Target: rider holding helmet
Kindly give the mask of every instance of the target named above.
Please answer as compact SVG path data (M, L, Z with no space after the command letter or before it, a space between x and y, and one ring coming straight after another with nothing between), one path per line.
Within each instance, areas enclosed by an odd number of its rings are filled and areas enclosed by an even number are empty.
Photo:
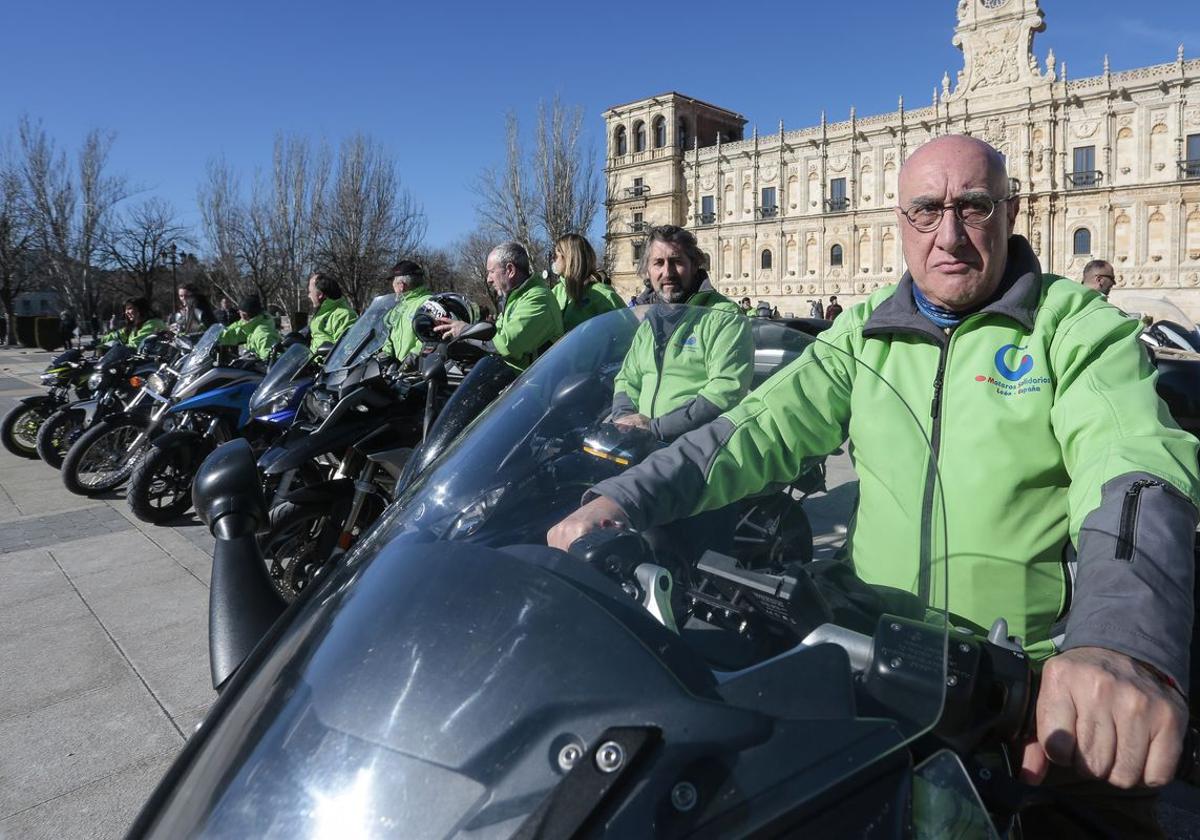
M501 300L502 311L496 322L496 331L491 343L496 351L509 366L519 371L528 367L540 353L563 335L562 312L552 292L543 285L540 277L532 276L527 250L517 242L505 242L493 249L487 259L487 280ZM457 338L466 327L466 323L446 321L434 327L442 337Z
M403 259L392 268L392 286L397 298L397 304L387 315L386 321L390 331L382 352L402 362L411 355L419 354L423 340L413 332L413 317L421 306L432 294L427 285L425 272L418 263Z

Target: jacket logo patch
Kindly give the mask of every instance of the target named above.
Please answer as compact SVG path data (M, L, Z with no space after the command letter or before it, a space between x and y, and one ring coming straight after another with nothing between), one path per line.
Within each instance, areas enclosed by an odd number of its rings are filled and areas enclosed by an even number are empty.
M1034 363L1033 357L1027 354L1023 356L1016 368L1010 368L1006 362L1006 357L1011 350L1021 351L1025 349L1014 344L1008 344L1001 347L996 353L994 359L995 366L1000 375L1011 382L1017 382L1032 370Z

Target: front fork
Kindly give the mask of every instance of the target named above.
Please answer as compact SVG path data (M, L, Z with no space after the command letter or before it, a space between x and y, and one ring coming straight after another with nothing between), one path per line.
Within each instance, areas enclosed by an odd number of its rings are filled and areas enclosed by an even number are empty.
M162 419L170 410L174 404L172 400L156 395L151 396L160 401L158 406L153 409L147 424L138 434L122 458L122 464L128 463L132 458L136 457L154 432L161 426ZM147 391L143 389L130 403L127 407L127 411L136 406Z
M367 461L361 474L354 482L355 491L350 509L342 530L339 534L336 546L331 553L330 559L334 559L345 553L353 544L354 540L353 532L356 523L361 513L367 497L376 489L372 480L378 467L374 461Z

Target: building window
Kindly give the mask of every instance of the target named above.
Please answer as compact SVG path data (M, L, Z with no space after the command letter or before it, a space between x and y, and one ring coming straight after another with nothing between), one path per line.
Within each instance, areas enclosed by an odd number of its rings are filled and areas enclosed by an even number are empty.
M1200 178L1200 134L1189 134L1186 139L1186 159L1181 164L1182 175L1186 178Z
M773 257L771 249L764 249L761 254L760 265L761 269L766 270L772 269Z
M843 250L841 245L835 244L830 248L830 267L839 267L843 265Z
M682 150L686 150L690 142L686 119L681 117L678 121L677 133L678 141L678 147Z
M648 192L648 191L644 184L644 179L641 177L636 177L633 179L632 196L642 196Z
M633 261L635 265L639 264L642 258L644 252L645 244L644 240L636 240L632 244Z
M646 130L644 122L639 120L634 125L634 146L633 150L635 153L644 152L646 149Z
M1095 147L1091 146L1075 147L1073 154L1073 169L1066 177L1070 186L1076 188L1086 188L1098 186L1100 174L1095 168Z
M654 118L653 125L653 136L654 148L663 148L666 144L666 130L665 119L661 116Z
M625 126L621 125L616 128L614 140L615 156L619 157L627 154L628 150L627 134Z
M715 197L712 195L706 195L701 197L701 209L699 222L703 225L713 224L716 218L715 207Z
M644 220L644 214L641 212L633 212L633 220L630 227L633 232L641 232L647 229L648 227Z
M846 210L848 206L848 200L846 196L846 179L844 178L835 178L830 181L830 196L827 202L828 209L833 212Z
M776 216L778 211L775 187L766 187L761 189L761 196L760 215L764 218L768 218Z
M1073 236L1073 254L1077 256L1084 255L1089 255L1092 253L1091 246L1091 233L1089 229L1085 228L1081 228L1076 230Z

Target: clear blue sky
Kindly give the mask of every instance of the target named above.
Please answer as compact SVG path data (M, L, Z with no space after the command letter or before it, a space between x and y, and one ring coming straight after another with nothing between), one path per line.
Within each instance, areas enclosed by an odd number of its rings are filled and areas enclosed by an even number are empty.
M962 59L951 43L955 0L861 0L854 2L607 3L603 13L587 3L545 2L488 3L267 0L180 2L173 0L7 0L2 22L8 36L0 56L0 136L13 134L20 114L40 118L59 143L72 149L91 126L116 132L111 167L173 204L186 223L198 223L195 195L208 158L223 154L244 176L269 162L275 132L299 132L336 141L355 130L369 133L394 153L403 182L423 205L429 220L427 244L440 247L473 229L475 198L469 186L480 169L499 161L503 153L503 114L512 107L531 127L538 101L556 96L584 108L597 156L602 154L604 108L671 89L738 111L769 134L782 118L790 128L811 125L825 107L831 119L844 119L852 102L861 116L893 110L901 93L911 107L926 106L944 70L957 71ZM1034 43L1040 59L1051 45L1073 78L1099 73L1105 51L1114 70L1171 61L1181 40L1189 57L1200 55L1200 22L1194 0L1042 0L1048 28Z

